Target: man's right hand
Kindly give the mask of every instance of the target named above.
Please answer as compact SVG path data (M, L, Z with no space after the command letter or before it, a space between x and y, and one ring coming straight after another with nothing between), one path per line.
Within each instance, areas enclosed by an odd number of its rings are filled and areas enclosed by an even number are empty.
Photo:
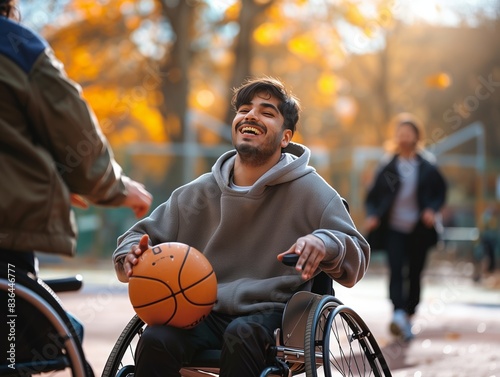
M370 232L376 228L380 225L380 221L378 217L374 216L370 216L365 219L364 228L365 232Z
M139 258L142 254L144 252L149 248L149 236L145 233L141 238L138 244L133 245L131 249L124 258L123 267L125 273L128 278L132 277L133 271L133 267L139 262Z
M128 177L124 176L122 179L127 191L127 195L125 200L123 206L131 208L138 219L146 215L151 205L153 197L145 188L144 185L133 180Z

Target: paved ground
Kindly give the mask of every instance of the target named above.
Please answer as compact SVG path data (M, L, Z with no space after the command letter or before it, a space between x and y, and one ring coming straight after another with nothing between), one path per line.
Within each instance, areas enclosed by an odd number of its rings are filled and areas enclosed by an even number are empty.
M365 320L376 336L390 365L394 377L500 377L500 287L493 278L485 283L474 283L470 277L472 273L470 265L466 263L447 263L442 261L429 267L424 284L423 301L414 320L414 331L417 337L410 344L404 345L395 341L388 332L391 310L386 294L386 274L383 267L374 266L367 275L356 287L348 289L336 285L336 294L342 301L355 309ZM116 280L111 265L106 263L88 267L72 263L63 270L59 267L42 267L43 276L61 276L80 271L84 277L85 285L81 292L60 295L66 306L84 323L86 330L84 346L88 359L99 377L108 355L120 332L134 313L128 301L126 286Z

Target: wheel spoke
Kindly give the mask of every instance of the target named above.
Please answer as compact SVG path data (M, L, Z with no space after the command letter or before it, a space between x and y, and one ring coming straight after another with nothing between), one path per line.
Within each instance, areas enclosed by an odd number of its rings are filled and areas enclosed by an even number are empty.
M306 362L306 377L317 377L316 370L322 365L325 377L335 377L339 376L354 377L363 376L387 377L391 376L384 358L372 334L362 319L350 308L335 302L330 302L326 297L323 301L319 302L311 313L308 320L308 331L314 332L314 347L316 352L323 352L323 361L317 363L306 348L306 361L314 365L308 366Z

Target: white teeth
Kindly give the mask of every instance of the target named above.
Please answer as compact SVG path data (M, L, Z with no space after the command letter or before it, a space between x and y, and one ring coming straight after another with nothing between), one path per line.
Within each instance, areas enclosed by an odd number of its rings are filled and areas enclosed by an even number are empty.
M256 135L259 135L263 133L258 129L254 127L246 126L241 129L242 134L243 133L248 132L252 133Z

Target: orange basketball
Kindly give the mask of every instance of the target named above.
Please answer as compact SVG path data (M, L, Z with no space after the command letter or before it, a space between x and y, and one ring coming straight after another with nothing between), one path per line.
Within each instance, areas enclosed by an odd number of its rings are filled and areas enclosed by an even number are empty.
M190 328L195 326L203 320L210 312L216 300L217 294L217 280L211 265L204 255L194 248L182 243L170 242L154 246L145 251L139 258L139 262L133 268L133 273L129 280L129 298L136 313L146 324L151 325L163 324L181 328Z

